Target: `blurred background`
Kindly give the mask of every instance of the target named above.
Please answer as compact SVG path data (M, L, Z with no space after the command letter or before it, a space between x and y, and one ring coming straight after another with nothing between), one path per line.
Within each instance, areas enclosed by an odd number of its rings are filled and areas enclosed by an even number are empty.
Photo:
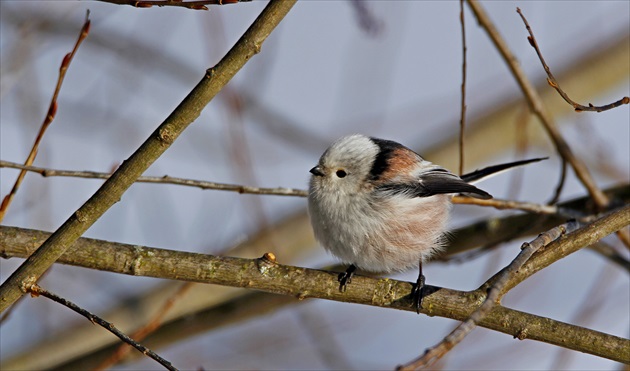
M145 175L178 177L265 187L307 188L308 172L326 147L340 136L356 132L399 141L430 160L457 172L462 62L462 43L458 1L298 2L256 55ZM210 68L219 61L267 4L261 1L213 7L208 12L169 7L144 9L94 2L62 1L1 1L0 6L0 159L23 164L47 111L63 56L72 49L89 8L92 30L72 62L59 96L57 116L43 139L35 165L52 169L112 171L154 131ZM391 369L412 359L442 339L458 322L446 319L344 303L276 297L243 290L196 284L178 299L166 318L181 321L147 344L180 369ZM606 104L630 94L630 1L492 1L482 3L540 93L577 156L585 161L601 188L630 182L630 116L628 105L602 113L577 113L551 89L515 7L520 7L532 27L547 62L568 96L581 103ZM170 185L136 184L86 233L85 237L179 250L250 257L273 251L280 263L317 268L336 263L312 238L304 198L249 195ZM486 181L480 185L496 197L543 203L552 196L560 176L561 160L528 110L513 76L466 6L467 115L465 171L525 157L549 156L550 160ZM586 248L535 275L505 296L505 306L627 338L630 331L630 281L627 271ZM2 369L81 368L97 348L116 342L115 337L63 307L46 299L26 297L0 327ZM48 272L40 285L104 317L129 332L145 323L183 284L57 265ZM622 369L618 363L529 340L522 341L479 327L437 365L444 369ZM28 173L2 224L53 232L103 184L101 180L49 177ZM473 290L514 258L525 240L519 239L469 259L425 265L426 283L461 290ZM517 213L470 206L454 206L452 228L458 228L480 220ZM159 369L158 363L134 353L119 370ZM571 170L560 200L583 196L586 192ZM7 195L16 179L18 170L1 168L0 196ZM0 278L4 281L23 260L1 259ZM629 254L614 237L605 240L627 258ZM415 270L394 278L415 281ZM233 308L252 308L245 315Z

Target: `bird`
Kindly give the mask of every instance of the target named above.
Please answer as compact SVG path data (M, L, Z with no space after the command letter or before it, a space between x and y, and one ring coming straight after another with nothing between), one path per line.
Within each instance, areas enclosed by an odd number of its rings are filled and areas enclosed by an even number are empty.
M442 167L424 159L417 153L397 142L356 134L339 138L322 154L316 166L311 169L308 196L308 210L315 237L326 250L346 264L350 264L347 270L338 275L339 291L345 292L357 268L367 271L383 273L402 272L418 266L419 274L411 293L413 307L420 313L424 296L425 278L422 272L422 264L441 251L445 247L452 194L460 194L481 199L491 199L491 194L469 183L505 170L545 159L538 158L507 163L488 167L459 177Z

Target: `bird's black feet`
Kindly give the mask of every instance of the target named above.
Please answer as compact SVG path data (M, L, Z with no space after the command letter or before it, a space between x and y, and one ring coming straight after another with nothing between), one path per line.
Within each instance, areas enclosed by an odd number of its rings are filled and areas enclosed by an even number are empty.
M347 284L351 283L352 278L356 270L356 266L352 265L350 265L346 271L339 274L338 276L338 280L340 284L339 289L340 292L345 292Z
M425 277L422 275L418 278L417 282L413 287L411 295L412 295L413 305L419 315L422 308L423 296L424 298Z
M420 261L419 266L419 273L416 284L414 286L411 294L414 308L419 315L422 308L422 304L424 295L425 282L425 278L422 272L422 261Z

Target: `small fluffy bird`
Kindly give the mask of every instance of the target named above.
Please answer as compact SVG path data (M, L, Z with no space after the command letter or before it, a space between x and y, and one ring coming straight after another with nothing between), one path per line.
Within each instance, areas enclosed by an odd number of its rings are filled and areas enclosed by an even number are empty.
M489 167L460 177L441 167L426 160L410 149L396 142L356 134L340 138L324 152L317 165L310 170L311 175L308 200L309 215L316 239L331 253L345 263L350 264L347 270L339 275L340 291L345 291L357 267L367 271L387 273L406 270L419 265L419 276L412 292L413 303L419 314L421 308L425 278L422 272L422 263L440 251L445 244L445 234L451 205L451 194L460 194L483 199L491 199L492 195L468 183L510 168L542 160L538 159L525 160Z

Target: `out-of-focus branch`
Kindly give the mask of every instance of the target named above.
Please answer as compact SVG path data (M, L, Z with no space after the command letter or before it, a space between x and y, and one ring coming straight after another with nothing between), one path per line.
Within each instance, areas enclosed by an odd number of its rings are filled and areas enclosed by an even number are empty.
M535 50L548 77L547 81L550 86L555 89L566 102L573 106L576 112L589 111L600 112L615 108L630 103L630 97L625 96L617 101L603 106L595 106L590 103L586 106L580 104L572 100L561 88L544 59L532 30L527 20L521 11L521 9L517 7L517 11L524 23L529 34L528 40L530 44Z
M88 263L91 267L130 275L155 277L247 288L292 296L298 299L316 298L404 310L414 311L410 295L413 284L386 278L380 279L355 275L352 287L342 294L338 289L337 273L283 265L278 264L272 254L266 254L260 259L247 259L215 256L131 245L117 244L115 251L100 249L93 251ZM528 338L588 353L622 362L630 362L630 341L610 335L503 307L497 305L478 325L512 335L521 339ZM428 286L423 312L429 315L464 320L468 317L485 297L485 293L478 291L470 293Z
M85 22L82 28L72 51L66 54L60 66L58 80L45 118L29 154L24 164L26 166L32 165L37 155L39 146L47 129L55 118L57 110L57 99L67 71L73 58L82 42L88 36L90 28L89 12L88 10ZM16 181L10 192L4 197L0 206L0 222L3 220L8 208L19 188L26 174L26 170L21 170Z
M133 183L177 138L201 113L204 108L244 65L247 61L260 51L263 42L295 4L295 0L272 0L234 46L215 67L208 69L200 82L161 125L149 137L130 158L125 161L86 203L82 206L0 286L0 313L5 310L24 294L30 285L35 284L38 278L99 218L115 203L119 201L122 195Z
M142 341L161 326L168 311L172 308L174 304L184 296L195 283L187 282L182 284L175 294L169 297L167 301L162 305L158 311L143 327L131 334L131 337L137 341ZM131 352L133 345L123 343L118 346L109 356L95 367L90 367L95 371L107 370L118 363L127 355Z
M452 201L455 204L478 205L476 206L492 207L500 210L511 209L520 210L536 214L560 214L568 211L562 210L555 206L532 203L498 199L494 198L485 200L462 196L453 196ZM573 215L569 217L576 217Z
M127 5L139 8L149 8L154 6L163 7L167 6L170 7L177 7L195 10L208 10L207 5L221 5L234 4L242 2L250 2L253 0L196 0L192 1L172 0L96 0L98 1L120 5Z

